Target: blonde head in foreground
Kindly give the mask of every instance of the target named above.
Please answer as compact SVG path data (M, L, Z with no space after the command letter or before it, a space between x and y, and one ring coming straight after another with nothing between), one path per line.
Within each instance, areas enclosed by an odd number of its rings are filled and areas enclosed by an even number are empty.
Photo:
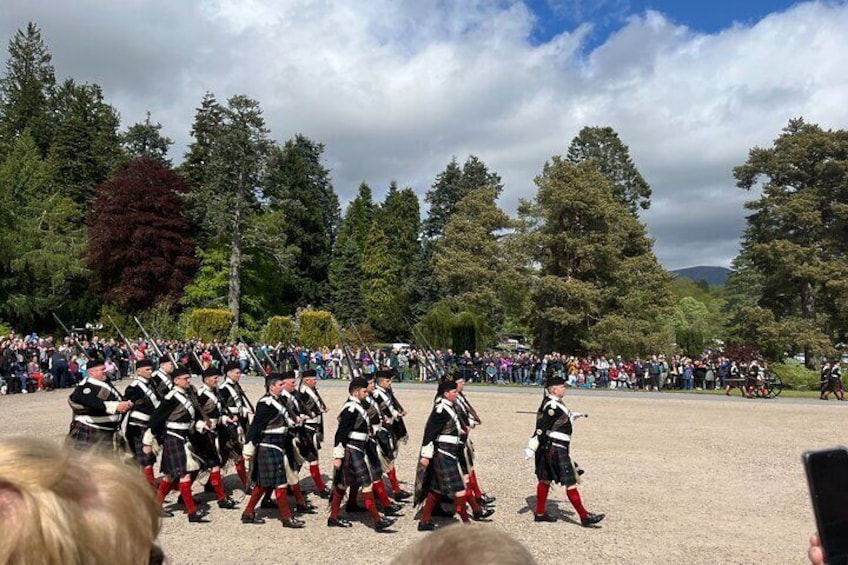
M536 561L524 546L506 533L493 527L481 526L470 526L453 525L424 536L414 544L408 547L391 561L392 565L536 565Z

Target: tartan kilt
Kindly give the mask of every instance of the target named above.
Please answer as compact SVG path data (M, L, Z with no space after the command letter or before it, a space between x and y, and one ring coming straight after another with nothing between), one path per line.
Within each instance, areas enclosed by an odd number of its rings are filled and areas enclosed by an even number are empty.
M569 443L565 442L548 442L544 447L542 446L537 450L536 459L536 472L537 478L541 481L551 481L562 485L568 487L578 484L578 480L574 465L570 458L569 451Z
M431 461L436 482L438 492L448 496L465 490L466 486L462 476L459 459L461 458L458 445L444 444L436 444L437 448ZM450 456L440 452L443 451L447 452L451 454Z
M458 459L463 476L469 474L469 470L473 467L473 447L468 438L460 442L459 448Z
M160 464L160 469L161 473L172 478L178 478L200 468L200 462L193 456L190 462L188 452L191 445L186 438L178 437L166 432L162 446L162 456Z
M116 449L115 444L115 431L109 431L96 428L74 421L67 437L68 444L78 449L94 449L106 451L113 451Z
M382 457L389 462L393 462L397 455L397 444L391 432L387 430L383 429L377 432L375 437L376 443Z
M214 432L207 432L202 434L198 434L192 437L192 443L198 455L204 462L202 466L206 470L222 466L222 459L218 447L217 434Z
M220 427L219 434L219 442L221 453L222 461L233 460L238 460L242 458L243 443L242 441L245 436L245 434L239 423L229 423Z
M260 444L257 448L252 471L252 479L260 486L266 488L275 488L279 486L287 484L286 462L286 456L282 446L268 447Z
M345 448L345 454L342 466L344 482L346 486L355 486L364 487L369 486L380 477L378 470L375 476L374 468L367 453L368 447L366 442L355 441L351 440Z
M147 428L143 428L138 426L128 425L125 433L127 441L135 459L141 467L151 466L155 464L156 456L154 453L144 453L142 441L143 436Z
M304 459L310 462L314 462L319 460L319 451L321 447L319 436L320 431L305 426L301 437L300 452Z

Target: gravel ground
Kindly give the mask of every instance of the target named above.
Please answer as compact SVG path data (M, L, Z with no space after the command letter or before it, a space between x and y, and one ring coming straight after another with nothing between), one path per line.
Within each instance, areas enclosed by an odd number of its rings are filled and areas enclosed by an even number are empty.
M815 529L800 458L802 450L846 443L841 402L754 400L708 396L612 392L567 391L565 401L571 409L591 415L576 422L572 454L586 472L580 491L588 511L608 514L598 529L580 528L561 487L552 488L548 506L563 518L555 524L535 524L532 520L536 485L531 462L523 460L523 449L533 428L540 389L468 387L467 394L485 422L472 433L477 450L477 468L482 488L498 498L491 522L473 527L501 528L528 546L539 563L668 563L715 564L804 563L808 536ZM313 496L320 513L306 516L305 530L284 529L272 511L259 511L269 519L262 525L241 525L238 510L221 510L211 503L211 524L189 524L182 513L164 520L160 542L173 564L214 562L219 565L252 563L355 564L385 563L402 548L427 534L417 532L413 509L409 507L391 534L378 534L358 518L351 530L326 528L327 503ZM0 428L7 433L62 439L70 417L66 391L0 397ZM418 447L434 393L432 386L396 385L398 396L409 413L410 444L401 447L397 474L411 491ZM336 414L347 394L345 383L326 381L318 385L331 410L326 437L333 438ZM260 379L246 378L245 390L254 402L261 395ZM331 469L331 448L325 444L320 465L326 477ZM239 483L233 471L225 480L230 489ZM304 469L302 484L308 487L313 483ZM234 496L244 506L243 494L237 490Z

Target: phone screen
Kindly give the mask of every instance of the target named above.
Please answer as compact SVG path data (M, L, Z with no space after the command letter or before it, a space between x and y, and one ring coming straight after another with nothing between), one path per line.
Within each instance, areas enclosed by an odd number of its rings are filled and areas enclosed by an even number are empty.
M838 449L809 452L805 457L808 479L820 537L825 551L827 562L832 565L848 563L848 449Z

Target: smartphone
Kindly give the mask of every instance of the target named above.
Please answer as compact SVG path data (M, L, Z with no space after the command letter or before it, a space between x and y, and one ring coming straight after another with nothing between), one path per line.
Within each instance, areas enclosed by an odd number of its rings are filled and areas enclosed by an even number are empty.
M819 536L826 561L829 565L848 565L848 450L844 446L835 448L804 452L803 459Z

